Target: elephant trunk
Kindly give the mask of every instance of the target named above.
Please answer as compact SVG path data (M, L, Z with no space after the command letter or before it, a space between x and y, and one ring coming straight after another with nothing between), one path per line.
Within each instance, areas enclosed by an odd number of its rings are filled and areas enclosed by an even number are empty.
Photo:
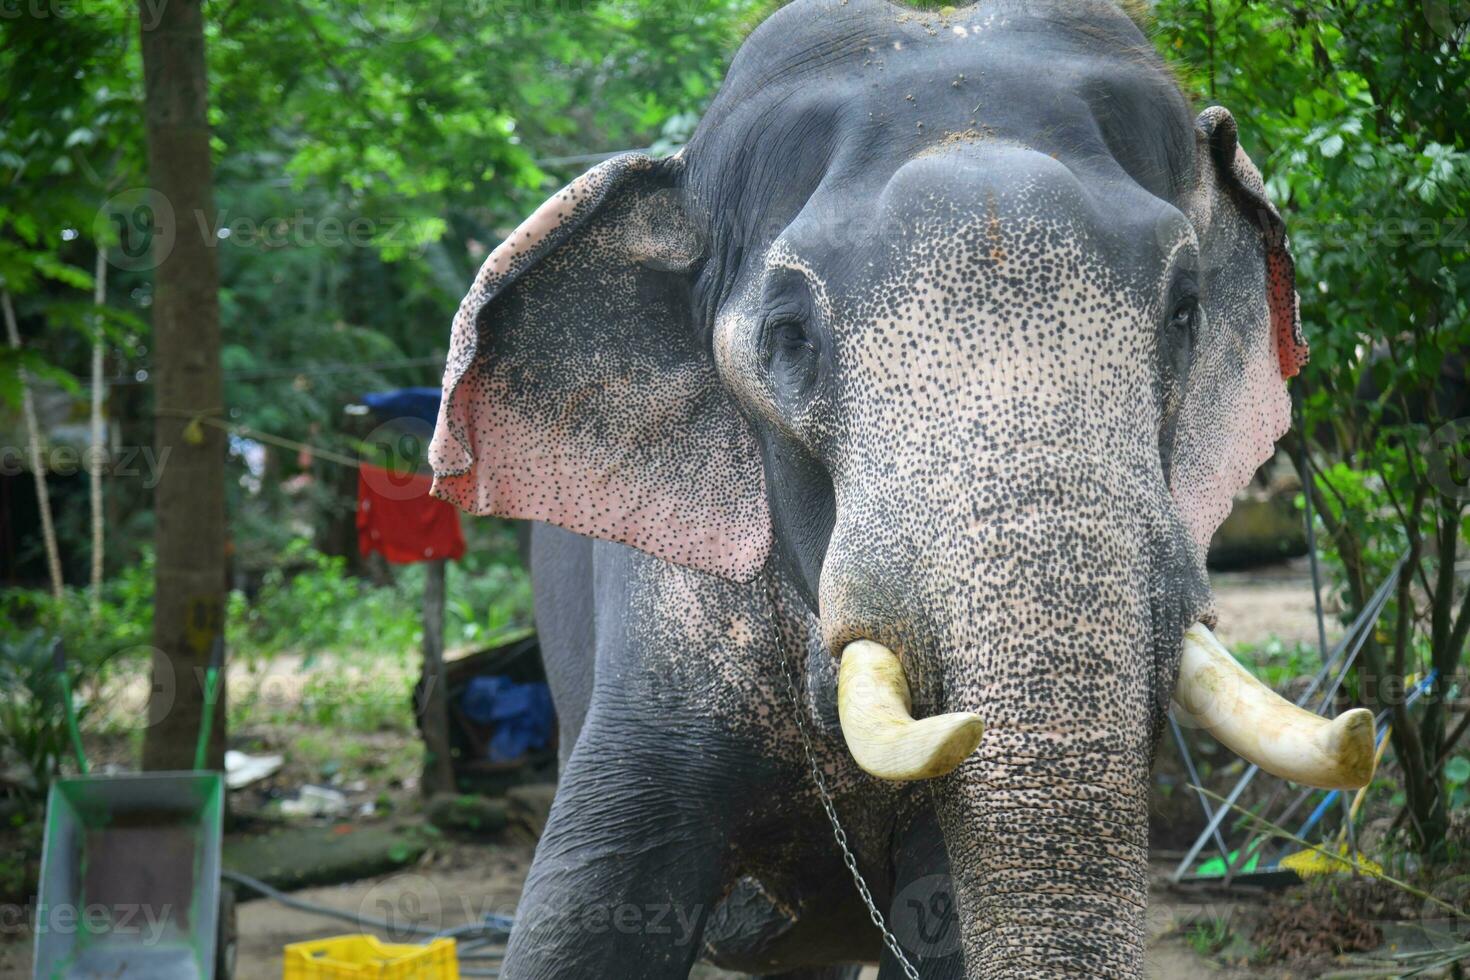
M964 484L934 476L925 485L943 488L950 496L912 499L867 488L839 502L840 519L822 572L824 628L850 685L863 666L846 655L885 647L901 666L909 698L878 683L867 704L839 689L840 719L853 756L871 772L928 775L931 763L947 762L958 739L926 740L921 763L909 769L889 736L921 731L916 724L942 720L921 732L980 730L978 750L931 783L955 887L968 977L1141 976L1147 901L1147 791L1152 755L1174 686L1179 639L1208 602L1205 584L1161 487L1134 478L1128 467L1093 453L1018 450L986 472L966 471ZM872 541L872 527L903 527L900 513L935 512L928 537Z
M963 925L968 980L1065 976L1143 976L1147 893L1146 782L1134 759L1101 769L1087 759L1106 755L1107 740L1057 753L1024 737L988 731L979 754L947 780L940 793L940 813Z
M1173 687L1177 639L1202 606L1203 589L1168 542L1143 523L1106 522L1084 502L982 531L974 556L987 575L951 628L956 639L947 654L914 667L937 672L942 690L934 709L975 711L984 719L985 732L976 753L934 786L958 901L969 980L1058 976L1143 976L1148 896L1147 804L1152 757ZM1059 556L1055 540L1068 542Z

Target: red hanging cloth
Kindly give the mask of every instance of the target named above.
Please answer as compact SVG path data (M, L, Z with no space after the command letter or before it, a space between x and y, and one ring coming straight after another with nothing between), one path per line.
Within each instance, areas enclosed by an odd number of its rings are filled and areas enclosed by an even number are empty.
M432 481L428 476L395 472L363 464L359 468L357 520L359 550L363 556L377 550L390 562L398 563L461 558L465 551L465 542L460 526L458 512L454 506L429 494Z

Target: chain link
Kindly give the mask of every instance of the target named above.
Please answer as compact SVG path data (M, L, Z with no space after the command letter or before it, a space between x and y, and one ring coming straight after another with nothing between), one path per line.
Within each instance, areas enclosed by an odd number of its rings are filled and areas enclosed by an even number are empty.
M873 897L870 889L858 867L856 857L849 845L848 837L837 816L833 799L817 759L812 736L807 724L806 707L800 695L800 688L785 649L779 624L776 619L777 607L772 574L765 575L766 594L770 607L770 620L778 658L781 665L807 762L822 805L831 826L834 839L872 922L881 932L884 944L894 956L908 980L920 980L920 975L908 959L896 936L889 928Z

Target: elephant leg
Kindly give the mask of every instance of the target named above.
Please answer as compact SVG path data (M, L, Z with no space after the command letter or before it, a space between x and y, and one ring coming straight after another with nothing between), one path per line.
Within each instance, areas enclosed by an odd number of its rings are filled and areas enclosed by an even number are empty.
M895 880L893 897L888 910L888 925L923 980L965 980L965 969L960 918L949 871L949 860L936 815L931 807L925 806L913 814L897 834L894 856ZM885 947L878 980L903 980L905 974L893 954Z
M705 921L722 894L722 859L729 837L719 815L732 809L719 794L723 751L689 718L666 720L601 709L594 705L565 769L521 899L502 974L507 980L548 980L571 977L595 977L607 980L684 980L701 951Z
M529 529L529 567L532 577L536 625L559 728L559 766L564 769L574 748L590 705L594 680L595 612L593 597L593 541L554 526L522 524Z

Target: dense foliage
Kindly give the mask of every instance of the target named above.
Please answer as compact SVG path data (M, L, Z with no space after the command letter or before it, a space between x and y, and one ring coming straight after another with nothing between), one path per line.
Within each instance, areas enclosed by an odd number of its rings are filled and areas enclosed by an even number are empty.
M1301 312L1313 356L1296 389L1301 398L1300 425L1287 446L1305 461L1307 483L1326 533L1320 538L1338 569L1344 618L1354 618L1401 558L1405 562L1393 598L1364 647L1355 690L1363 703L1390 711L1395 754L1403 771L1411 840L1422 851L1443 849L1449 814L1445 773L1464 768L1449 762L1465 726L1446 733L1448 707L1465 692L1465 646L1470 627L1470 591L1456 573L1456 560L1470 538L1470 375L1470 52L1466 46L1470 6L1450 0L1333 0L1313 4L1223 0L1163 0L1157 10L1160 47L1177 61L1197 100L1230 106L1241 119L1242 136L1286 216L1297 262ZM1436 678L1421 710L1404 708L1404 688L1433 671Z
M0 345L0 443L25 444L16 407L22 368L54 407L58 388L78 415L93 339L106 342L107 407L120 445L107 462L107 582L94 598L80 588L90 554L89 519L77 473L78 427L47 418L51 491L69 587L59 601L41 589L11 588L0 595L0 663L11 678L0 697L4 771L27 772L33 801L59 759L60 700L44 674L52 636L64 639L84 700L124 673L145 674L152 612L151 493L155 477L149 323L154 255L187 222L203 222L219 247L226 416L243 434L232 440L228 483L233 586L228 633L236 662L276 656L403 657L420 643L421 568L390 569L358 558L353 520L357 473L338 459L395 457L422 466L423 443L347 410L364 392L437 383L452 310L485 253L551 190L614 150L648 147L667 153L686 137L753 14L755 0L686 3L673 12L653 0L399 4L243 0L207 6L205 13L217 214L179 214L147 186L139 30L149 28L149 4L98 0L85 4L26 4L0 15L0 289L13 301L24 346ZM446 639L451 647L488 642L529 621L529 588L508 526L496 521L469 521L470 555L448 575ZM18 525L21 552L9 575L36 583L41 577L39 536ZM106 304L93 306L98 248L105 248ZM384 710L400 716L408 702L396 694Z
M145 188L137 4L100 0L61 16L44 4L1 19L0 171L8 190L0 209L0 283L13 296L27 343L23 352L0 351L0 396L14 404L18 366L69 383L86 376L95 249L109 245L110 411L127 447L151 446L147 313L151 289L147 247L154 237L169 238L171 222L212 221L220 251L226 394L231 422L355 456L367 431L343 416L343 408L362 392L436 382L451 313L483 255L549 191L610 151L654 145L666 151L687 135L756 6L756 0L666 6L649 0L626 2L383 5L239 0L206 11L218 214L176 215ZM306 465L314 480L289 482L303 467L293 454L272 450L264 476L230 488L236 554L259 569L305 527L327 551L348 554L340 522L350 519L351 482L319 459ZM113 473L110 568L135 560L148 531L146 474ZM84 524L60 509L71 570L87 549Z

